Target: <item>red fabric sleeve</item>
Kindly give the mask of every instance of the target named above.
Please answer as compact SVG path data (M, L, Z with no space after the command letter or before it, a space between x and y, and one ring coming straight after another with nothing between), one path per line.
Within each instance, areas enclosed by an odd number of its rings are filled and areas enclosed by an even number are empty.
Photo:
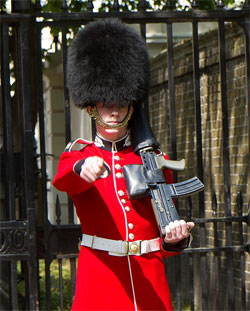
M171 256L173 256L177 255L181 253L181 251L165 251L162 247L162 239L161 237L160 244L160 250L162 257L167 258Z
M70 195L73 195L84 191L91 187L92 184L88 183L81 178L74 170L74 165L75 167L76 163L83 159L84 159L83 154L81 151L72 151L70 152L63 152L60 158L57 173L52 183L57 189L61 191L66 192Z

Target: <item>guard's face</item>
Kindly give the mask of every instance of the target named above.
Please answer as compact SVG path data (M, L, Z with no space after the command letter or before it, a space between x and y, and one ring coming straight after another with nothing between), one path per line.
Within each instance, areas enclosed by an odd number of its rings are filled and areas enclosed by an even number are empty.
M114 105L107 107L102 104L104 103L98 103L97 102L96 107L98 114L103 121L107 124L112 126L117 125L122 122L125 118L127 116L129 107L127 106L123 107L119 107L115 105ZM122 127L123 128L113 129L114 128L109 129L102 127L100 124L96 123L97 133L103 137L104 138L110 140L117 140L125 136L127 132L127 124Z

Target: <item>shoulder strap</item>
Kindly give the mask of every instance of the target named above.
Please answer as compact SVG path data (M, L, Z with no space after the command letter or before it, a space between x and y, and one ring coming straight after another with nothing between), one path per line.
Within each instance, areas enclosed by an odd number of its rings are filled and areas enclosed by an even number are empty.
M67 152L71 152L73 148L76 144L84 145L81 149L86 147L88 145L92 144L93 142L88 141L81 138L77 138L79 139L76 139L68 143L64 151Z

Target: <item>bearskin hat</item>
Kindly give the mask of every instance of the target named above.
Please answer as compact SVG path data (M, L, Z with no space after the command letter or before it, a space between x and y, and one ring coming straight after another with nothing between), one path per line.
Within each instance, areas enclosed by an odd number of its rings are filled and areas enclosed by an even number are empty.
M86 27L79 31L69 47L68 57L67 78L68 87L72 97L76 105L81 108L92 106L101 101L106 105L116 104L121 107L130 104L140 104L147 98L149 87L149 58L144 39L130 26L122 23L117 19L110 18L87 23Z

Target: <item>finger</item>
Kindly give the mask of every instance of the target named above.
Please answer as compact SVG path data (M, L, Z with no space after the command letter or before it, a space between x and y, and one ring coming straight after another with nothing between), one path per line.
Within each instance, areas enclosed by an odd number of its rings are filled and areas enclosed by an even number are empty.
M101 170L99 158L97 157L93 157L87 164L89 165L85 167L87 167L94 173L97 175L98 175Z
M82 178L87 182L90 183L94 182L96 179L96 175L94 174L90 171L85 169L84 171L81 171L80 176Z
M168 224L165 228L165 236L164 240L167 244L170 239L171 239L172 235L169 225Z
M181 222L177 220L175 220L174 223L176 233L176 237L182 237L182 231Z
M91 178L92 181L95 181L99 176L100 170L101 170L98 164L97 164L98 162L97 157L90 157L89 159L88 157L82 167L82 173L81 177L84 178L88 177Z
M93 183L94 182L93 178L83 174L80 174L81 178L87 182L89 183Z
M94 165L95 172L97 175L97 177L101 177L99 176L102 175L104 173L105 169L104 160L102 158L98 157L96 157Z
M174 222L170 222L169 225L170 230L172 235L172 238L176 238L177 232L176 233L176 228Z
M101 168L104 166L104 160L102 158L98 157L96 157L96 161L98 166Z
M81 169L80 177L84 179L85 181L89 182L93 182L98 178L96 173L93 167L92 162L93 161L89 161L83 165Z
M195 226L195 223L193 222L187 222L187 227L190 232Z
M180 220L180 223L182 234L185 238L186 237L189 235L189 227L187 223L183 220Z
M109 173L107 166L106 166L104 161L103 160L103 164L101 168L101 174L99 175L102 175L107 174L105 175L106 177L110 174Z

